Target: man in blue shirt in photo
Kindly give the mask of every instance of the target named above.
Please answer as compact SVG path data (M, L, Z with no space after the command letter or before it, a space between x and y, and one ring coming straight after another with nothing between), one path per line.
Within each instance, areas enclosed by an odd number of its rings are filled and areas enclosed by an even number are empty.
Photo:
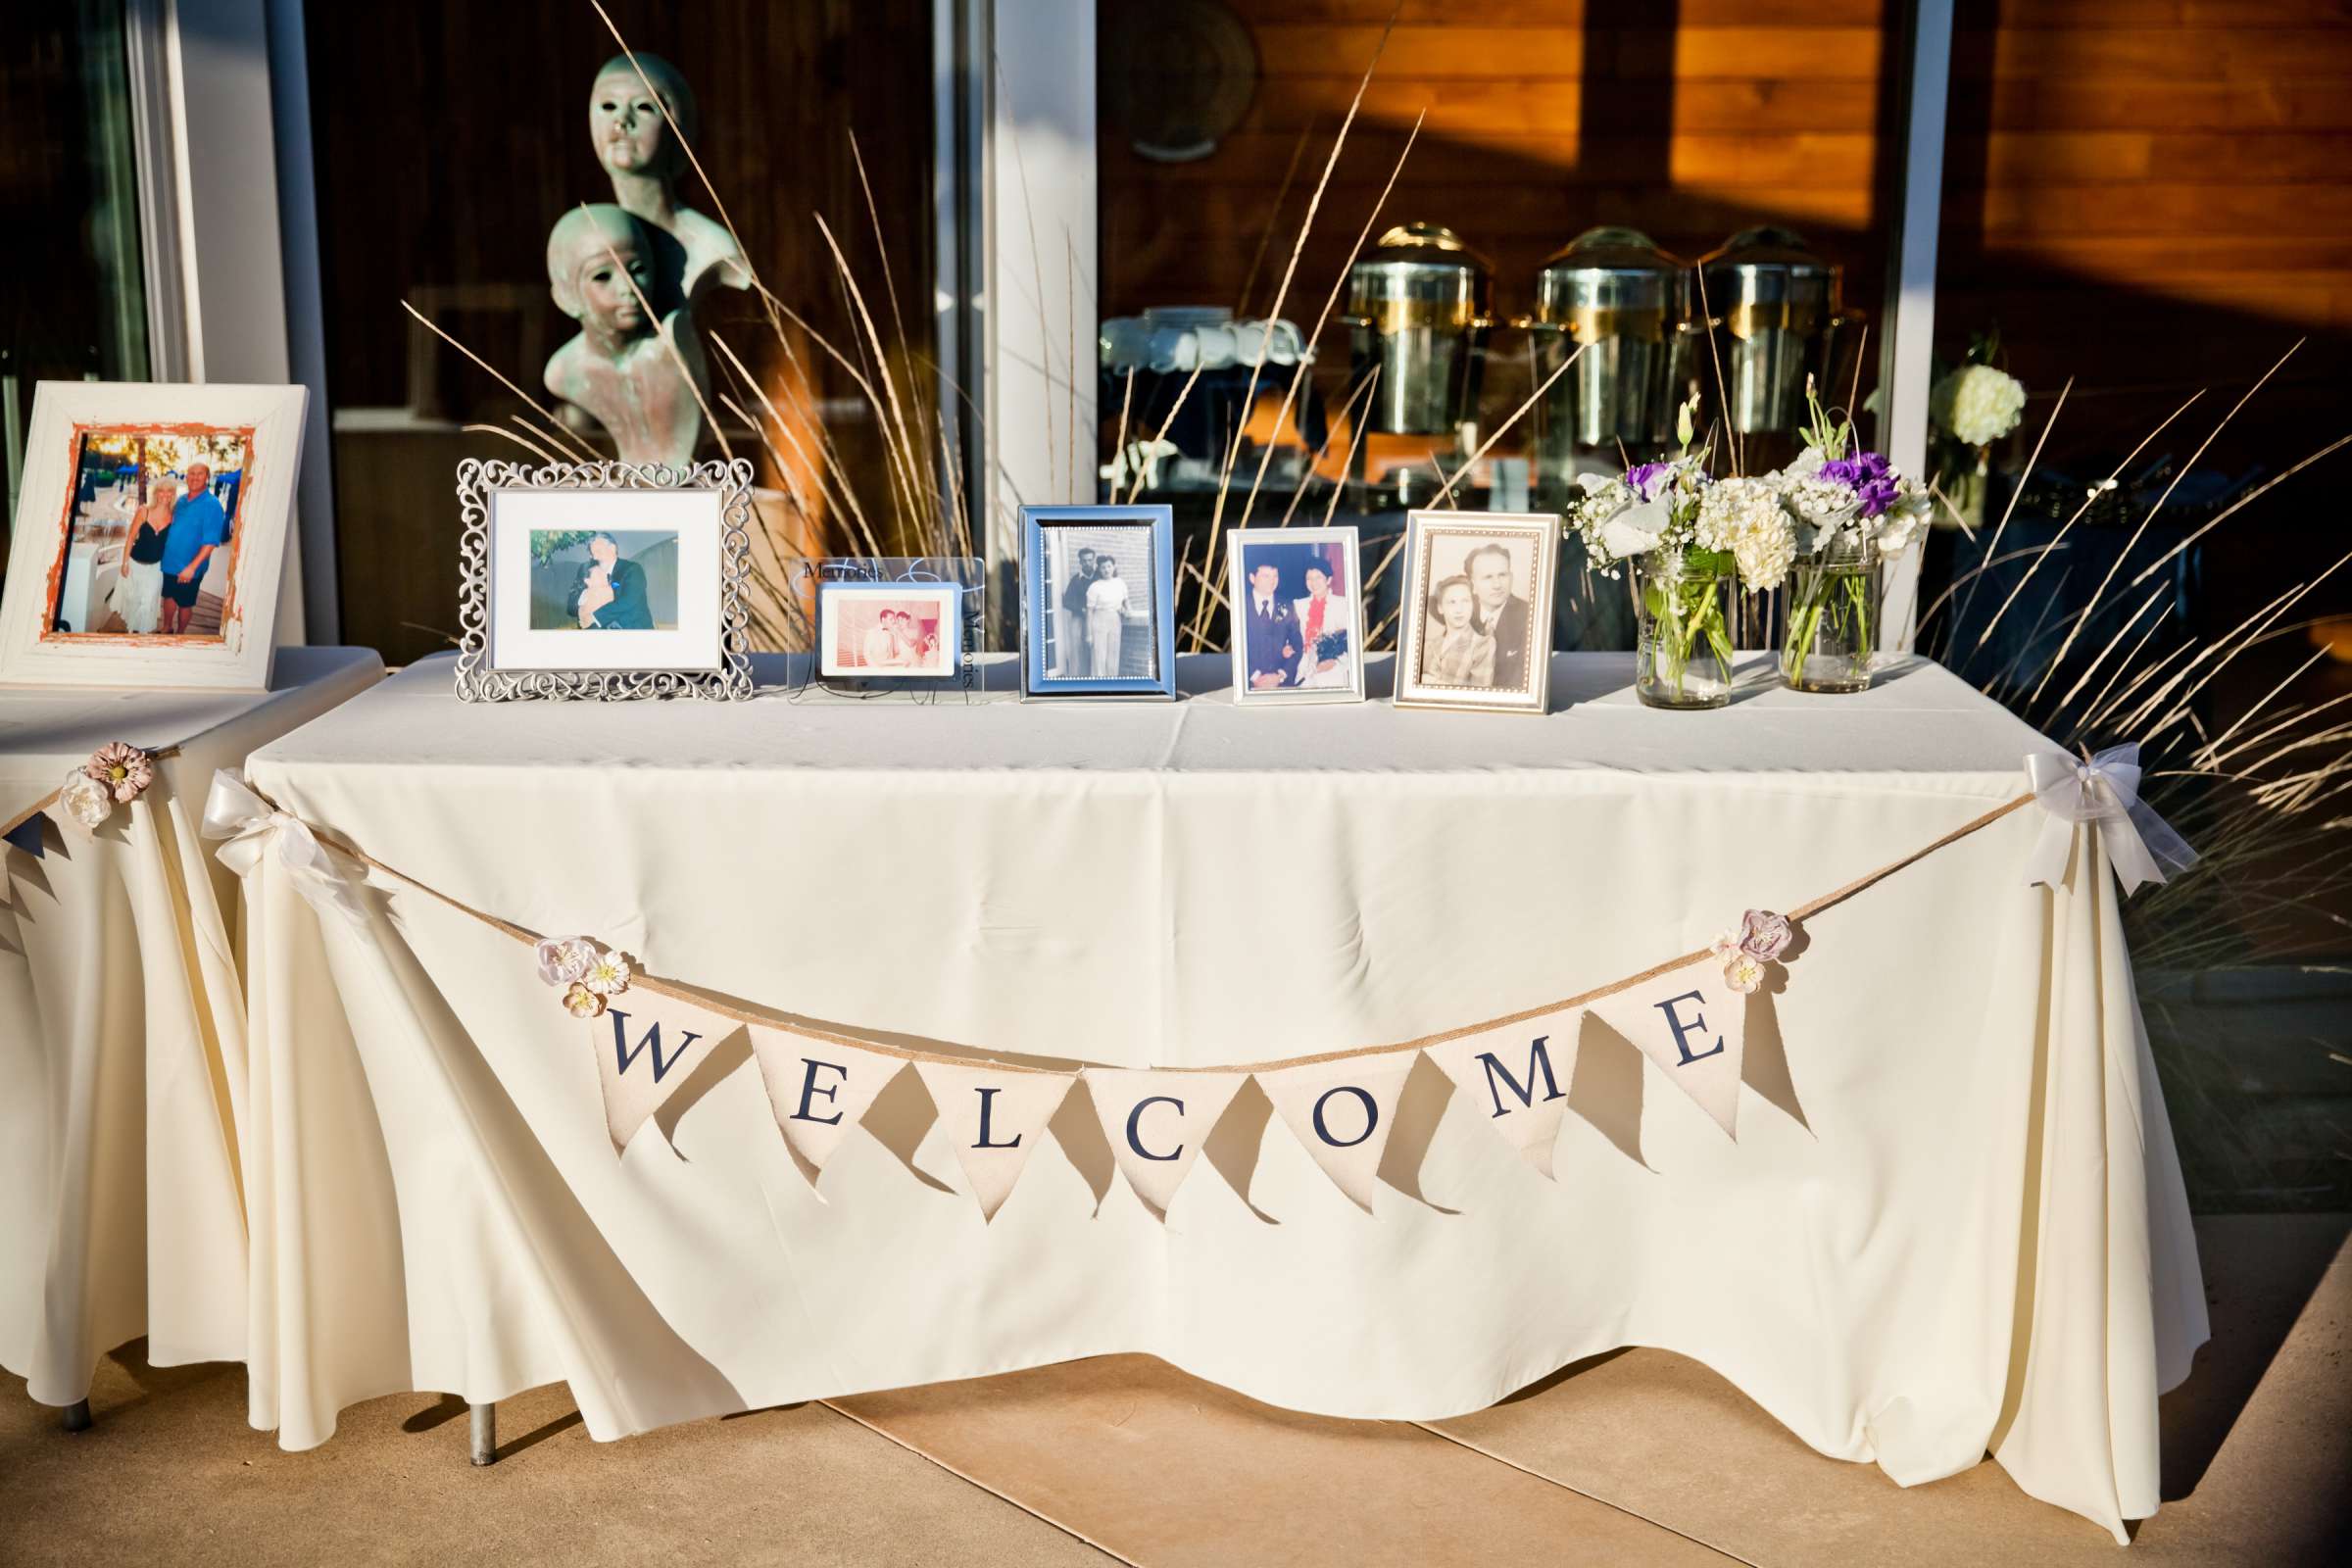
M164 635L184 635L190 623L206 569L214 551L228 540L228 515L212 492L210 465L198 461L187 466L185 495L176 504L165 537L161 563L163 604L160 629Z

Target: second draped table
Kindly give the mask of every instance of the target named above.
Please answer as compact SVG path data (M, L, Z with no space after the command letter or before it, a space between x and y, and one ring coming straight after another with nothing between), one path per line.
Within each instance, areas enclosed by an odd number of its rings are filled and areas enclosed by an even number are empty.
M1712 1365L1817 1448L1917 1483L1970 1467L1991 1448L2026 1490L2114 1529L2156 1508L2156 1393L2180 1379L2205 1326L2185 1208L2103 858L2085 834L2066 888L2026 885L2038 812L2017 811L1813 920L1766 1038L1750 1037L1737 1144L1621 1042L1585 1030L1552 1184L1527 1167L1431 1067L1410 1083L1372 1216L1357 1211L1246 1090L1160 1225L1116 1179L1080 1087L993 1224L982 1223L913 1075L902 1076L811 1191L786 1152L748 1052L699 1083L670 1127L612 1150L587 1039L536 977L529 949L380 875L366 926L318 918L272 857L253 878L253 1042L245 1170L255 1222L252 1419L296 1448L325 1440L342 1405L396 1390L451 1391L478 1402L564 1380L599 1439L706 1414L1140 1350L1274 1404L1350 1417L1434 1418L1481 1407L1579 1357L1632 1343L1673 1348ZM1787 909L1913 851L2023 791L2022 756L2049 743L1933 664L1910 662L1854 698L1765 691L1711 715L1654 713L1634 703L1630 655L1560 656L1545 718L1399 711L1382 703L1270 712L1232 706L1223 658L1185 662L1180 704L992 702L460 706L435 659L256 755L252 782L298 817L475 908L546 934L590 933L660 976L869 1038L1113 1066L1238 1062L1413 1038L1570 995L1704 945L1750 906Z
M279 648L266 692L98 688L0 688L0 821L51 792L98 748L114 741L179 752L157 762L157 782L89 836L65 827L62 807L49 809L39 858L9 846L0 904L0 1364L25 1377L34 1400L68 1406L85 1398L99 1355L144 1334L152 1365L242 1358L247 1337L247 1255L232 1126L247 1082L235 881L198 834L214 769L240 765L250 751L380 680L383 665L369 649Z

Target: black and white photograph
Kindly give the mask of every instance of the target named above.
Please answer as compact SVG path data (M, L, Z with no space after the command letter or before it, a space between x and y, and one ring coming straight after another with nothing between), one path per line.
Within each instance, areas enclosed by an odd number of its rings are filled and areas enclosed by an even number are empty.
M1398 706L1543 712L1546 699L1558 520L1550 514L1418 513L1409 515L1396 692Z
M1364 691L1357 530L1353 528L1272 528L1234 529L1228 536L1230 635L1236 702L1243 706L1279 707L1315 703L1360 701Z
M1172 577L1169 512L1165 507L1137 508L1042 508L1024 510L1027 686L1033 695L1173 695Z

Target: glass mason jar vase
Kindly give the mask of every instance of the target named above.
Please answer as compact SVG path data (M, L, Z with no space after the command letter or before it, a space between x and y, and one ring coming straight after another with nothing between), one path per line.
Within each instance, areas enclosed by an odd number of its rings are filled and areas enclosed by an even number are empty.
M1651 707L1684 710L1719 708L1729 703L1733 685L1733 649L1728 627L1737 571L1729 552L1688 550L1678 553L1659 551L1633 559L1632 569L1638 627L1636 691L1641 702Z
M1780 652L1780 672L1790 687L1807 692L1845 693L1865 690L1870 683L1881 606L1881 575L1874 546L1848 533L1818 555L1798 558L1789 571L1787 592L1787 620Z

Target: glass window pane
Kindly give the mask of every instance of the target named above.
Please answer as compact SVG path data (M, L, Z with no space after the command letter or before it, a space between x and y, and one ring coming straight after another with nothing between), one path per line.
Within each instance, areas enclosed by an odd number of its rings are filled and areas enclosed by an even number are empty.
M325 304L343 638L405 662L452 645L458 633L456 465L467 457L536 463L532 449L558 449L533 405L556 406L544 382L550 358L582 330L550 295L550 227L583 204L612 204L619 193L591 133L592 90L619 49L593 10L568 0L452 4L314 7L307 12ZM755 463L762 526L754 541L754 568L777 581L781 557L875 539L888 555L906 515L894 499L896 419L878 416L859 385L896 385L910 444L928 445L933 409L930 0L875 0L854 6L725 0L686 7L643 1L607 5L630 47L672 64L693 100L688 141L700 165L671 171L677 232L723 245L729 220L774 304L716 280L692 310L709 366L710 403L729 449ZM755 647L788 640L790 611L771 594L753 604ZM875 327L870 341L816 217L822 215ZM614 444L594 419L578 418L578 437L604 456ZM480 360L478 365L408 316L404 302ZM639 179L630 202L659 198ZM707 434L700 457L722 455Z
M122 0L78 4L31 8L14 20L7 65L0 70L12 126L0 156L0 210L42 218L40 234L22 233L0 277L0 440L5 442L8 516L13 518L34 384L43 379L143 380L149 376L146 306Z

